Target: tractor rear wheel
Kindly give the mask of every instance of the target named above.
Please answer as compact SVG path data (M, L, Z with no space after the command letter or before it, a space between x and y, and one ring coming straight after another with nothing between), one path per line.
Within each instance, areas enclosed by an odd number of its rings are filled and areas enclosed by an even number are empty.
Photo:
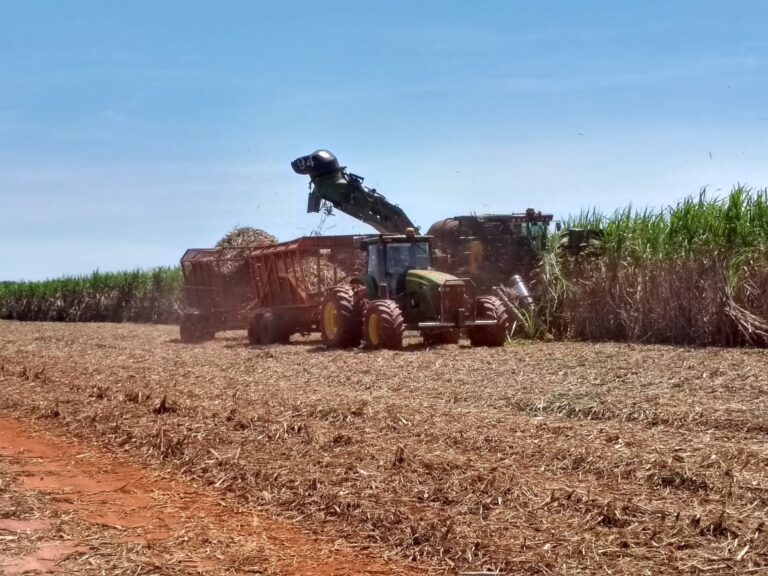
M364 323L364 332L366 345L376 348L401 349L402 342L405 329L405 325L401 309L396 302L389 300L372 300L367 308Z
M429 346L433 346L445 344L458 344L460 337L460 330L449 329L447 330L440 330L422 331L422 338L425 344Z
M185 343L200 343L213 339L215 335L215 331L210 326L205 316L199 313L191 312L193 313L184 313L181 317L179 323L180 340Z
M355 305L354 290L349 286L334 286L327 293L322 304L320 321L322 338L325 345L332 348L354 347L360 345L362 328L362 320L359 306Z
M481 346L498 347L503 345L506 341L510 323L508 314L500 299L494 296L483 296L476 299L476 316L478 320L494 320L495 324L480 326L471 326L466 329L467 335L470 341L473 346Z

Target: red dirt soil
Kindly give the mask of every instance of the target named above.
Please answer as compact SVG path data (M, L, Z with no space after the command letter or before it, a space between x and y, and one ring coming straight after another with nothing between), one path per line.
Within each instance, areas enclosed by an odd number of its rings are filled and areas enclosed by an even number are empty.
M162 478L91 445L85 446L44 433L7 418L0 418L0 462L7 463L23 488L49 494L58 510L73 513L80 521L119 529L121 534L119 541L132 543L173 542L173 558L152 557L159 568L165 563L182 564L194 573L260 573L318 575L399 575L418 574L415 570L378 561L338 547L332 542L306 537L286 522L233 508L183 482ZM0 568L7 574L57 571L58 564L69 556L90 551L92 547L75 542L42 542L29 554L17 558L0 557ZM238 542L244 539L255 548L260 561L257 566L242 566L242 555L227 556L233 546L211 548L210 543L219 541L222 535L235 535ZM0 521L0 532L45 530L47 521L4 519Z

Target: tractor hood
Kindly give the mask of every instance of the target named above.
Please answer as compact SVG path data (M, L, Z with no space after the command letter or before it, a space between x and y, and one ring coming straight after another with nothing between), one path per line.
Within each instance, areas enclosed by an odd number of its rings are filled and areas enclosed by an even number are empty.
M409 270L406 275L406 282L409 286L409 288L415 288L415 285L432 286L442 286L446 281L457 279L453 275L442 272L430 270Z

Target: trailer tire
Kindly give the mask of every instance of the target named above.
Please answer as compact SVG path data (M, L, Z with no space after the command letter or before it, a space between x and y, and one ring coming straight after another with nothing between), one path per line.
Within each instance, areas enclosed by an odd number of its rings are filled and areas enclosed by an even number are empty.
M248 331L248 336L249 344L254 345L270 345L280 343L287 343L291 334L289 329L279 316L270 311L254 315L249 324Z
M249 345L258 345L262 344L259 333L260 328L260 324L261 314L255 314L251 319L249 323L247 333L248 337Z
M472 346L477 346L498 347L503 346L506 341L510 324L509 315L500 299L494 296L482 296L477 298L475 304L476 316L478 320L495 320L495 324L483 326L473 326L467 327L466 332Z
M330 348L341 348L358 346L361 340L362 322L359 306L356 306L354 292L351 286L334 286L327 293L322 303L320 322L322 339L325 345Z
M205 316L199 313L183 313L179 321L179 326L180 340L185 343L201 343L213 339L215 335L215 331L210 326Z
M364 325L364 332L366 345L375 348L400 349L402 345L405 325L401 309L394 300L372 300L366 310Z

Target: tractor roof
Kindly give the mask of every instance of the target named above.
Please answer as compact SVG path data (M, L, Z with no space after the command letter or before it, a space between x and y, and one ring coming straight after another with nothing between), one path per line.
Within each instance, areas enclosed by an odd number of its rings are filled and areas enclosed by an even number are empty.
M420 242L429 241L434 237L427 235L418 235L396 234L383 234L381 235L374 235L361 237L360 240L361 245L367 246L372 244L376 244L380 242L388 243L397 242Z

